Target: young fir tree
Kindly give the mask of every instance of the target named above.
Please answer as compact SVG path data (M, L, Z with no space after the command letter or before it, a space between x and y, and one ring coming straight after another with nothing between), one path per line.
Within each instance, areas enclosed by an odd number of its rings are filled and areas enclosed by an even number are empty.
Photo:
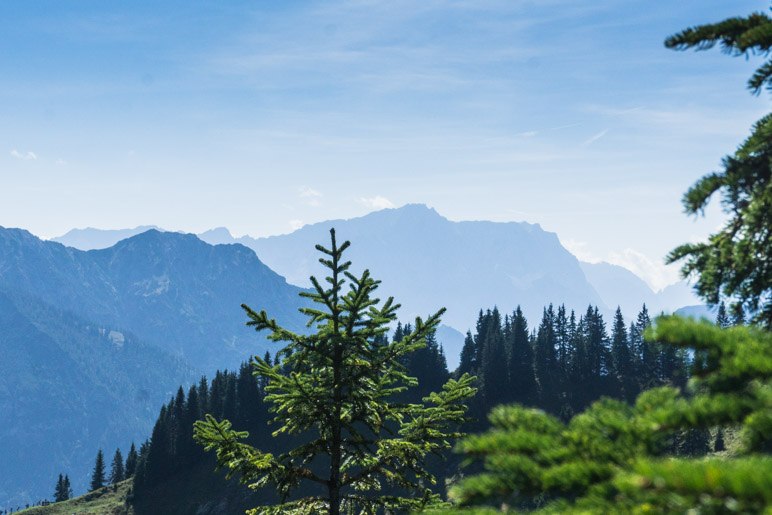
M115 485L125 479L126 475L125 476L124 461L120 449L116 449L111 466L111 470L109 478L109 482L111 485Z
M105 466L103 453L100 448L95 460L95 464L92 473L90 485L90 490L93 491L103 487L105 484Z
M241 441L249 435L233 430L229 421L209 416L195 424L195 438L208 450L215 450L219 466L228 468L253 489L274 484L282 500L278 505L257 507L252 513L325 513L394 511L420 509L439 502L439 496L430 489L435 480L423 465L427 455L449 448L449 441L460 435L455 429L465 418L465 401L475 393L469 374L447 382L440 392L431 393L421 404L397 404L392 398L417 382L406 374L401 362L406 355L424 346L424 338L438 326L442 310L424 321L417 317L413 331L397 342L384 338L399 306L390 298L383 302L373 296L379 284L366 269L358 278L348 271L352 263L342 259L349 242L338 245L332 229L330 248L315 246L324 256L319 260L330 272L325 286L312 276L313 293L301 293L320 307L301 308L314 332L302 336L281 327L263 311L257 312L243 304L252 328L269 331L271 340L287 343L280 352L281 364L272 366L258 357L254 361L255 373L268 379L266 399L275 413L276 434L291 434L297 446L282 455L268 454ZM292 497L300 483L317 484L318 494L301 497Z

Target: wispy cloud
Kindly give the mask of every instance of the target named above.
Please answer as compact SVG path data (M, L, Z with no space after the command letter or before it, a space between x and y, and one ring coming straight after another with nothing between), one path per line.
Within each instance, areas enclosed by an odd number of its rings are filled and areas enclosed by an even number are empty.
M294 231L299 229L305 225L305 223L301 220L297 219L293 219L288 222L290 227Z
M300 188L299 195L302 198L316 198L324 196L322 193L314 189L309 187L304 186Z
M26 153L20 152L16 149L10 150L10 155L15 158L21 160L26 161L37 160L38 156L32 151L27 151Z
M561 245L578 259L581 261L592 263L596 263L602 260L589 250L589 244L586 242L573 239L561 240Z
M561 130L568 128L576 127L581 125L581 123L572 123L551 127L545 128L543 129L526 131L518 133L517 135L523 137L533 137L542 133Z
M358 203L372 209L381 210L379 209L393 208L394 204L388 199L379 195L371 197L362 197L358 199Z
M571 239L561 240L561 244L578 259L583 262L594 263L605 262L623 267L632 272L646 282L654 291L658 291L681 280L677 265L667 265L661 260L655 260L641 252L631 248L627 248L621 251L613 251L604 257L592 252L587 242Z
M626 248L620 252L611 252L606 260L612 264L621 266L631 271L647 282L653 290L658 291L680 280L678 268L676 265L667 265L661 260L653 260L642 253L630 248Z
M591 145L602 138L608 133L609 129L605 129L595 134L588 139L582 143L582 146L586 147Z
M304 186L299 189L299 197L303 200L306 205L313 207L319 207L321 204L322 193L312 188Z

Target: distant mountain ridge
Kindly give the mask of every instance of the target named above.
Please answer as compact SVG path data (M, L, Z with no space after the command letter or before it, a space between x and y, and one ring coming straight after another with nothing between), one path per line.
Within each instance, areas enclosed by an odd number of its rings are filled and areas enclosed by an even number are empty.
M209 245L191 234L163 232L153 229L121 241L107 249L82 251L56 243L42 241L22 229L0 229L0 287L34 294L44 301L78 313L88 319L130 329L142 339L172 353L185 356L196 369L209 370L236 365L250 353L265 351L265 340L243 326L245 319L239 305L245 302L256 308L265 309L283 319L292 328L303 328L303 321L297 312L299 287L291 285L261 262L254 252L240 245Z
M696 296L689 285L684 281L673 284L658 292L653 291L644 281L632 272L623 267L604 262L596 263L581 262L581 267L588 280L599 294L607 308L612 309L620 306L624 314L629 317L634 316L644 302L651 313L672 312L684 307L699 304L700 300Z
M542 306L551 302L565 303L571 307L583 310L588 303L597 304L609 314L619 305L627 317L633 317L645 302L652 312L672 312L682 307L701 303L683 280L657 293L632 272L618 265L579 262L561 245L553 233L544 232L539 225L520 222L503 223L482 221L451 222L426 205L410 204L399 208L387 209L349 220L332 220L306 226L290 234L263 238L235 237L223 226L198 234L199 238L213 245L239 243L254 250L263 262L295 285L308 286L308 277L317 270L313 253L309 251L316 243L326 241L328 228L335 226L341 238L352 240L352 256L356 257L354 264L382 271L375 276L385 281L383 288L392 288L411 316L450 302L446 323L463 332L471 326L473 313L482 306L489 306L495 302L505 311L520 303L530 318L539 317ZM424 282L423 287L437 293L432 299L417 299L407 286L399 282L399 273L411 273L405 266L409 262L419 275L427 272L440 283L452 282L469 286L475 291L467 269L473 263L487 264L490 274L480 274L475 294L481 306L473 307L471 302L459 303L449 295L465 296L466 292L440 290ZM441 242L448 254L435 253L435 259L425 259L415 246L422 234L428 235L434 248ZM544 261L527 254L524 242L537 240L536 234L542 238L537 248ZM111 238L118 238L119 232L93 230L97 240L109 233ZM454 262L453 267L444 269L445 275L432 272L443 268L449 262ZM495 292L487 301L480 293L484 290ZM565 271L553 265L565 258ZM467 262L454 254L467 253ZM508 293L501 291L506 283L510 284ZM531 295L537 287L543 294ZM576 263L584 277L577 275ZM392 252L396 257L383 258ZM414 279L409 285L421 284ZM428 231L438 231L433 237ZM411 236L401 238L399 233Z
M72 229L65 234L51 239L52 241L64 244L64 245L82 250L89 250L102 249L110 247L122 240L145 232L152 229L160 230L159 227L153 225L137 226L132 229L123 229L111 230L97 229L89 227L82 229Z
M584 310L588 304L602 304L601 299L585 278L577 259L562 247L556 235L544 230L537 224L511 222L501 223L482 221L452 222L425 205L413 204L394 209L386 209L348 220L333 220L304 226L291 234L264 238L241 237L234 240L253 249L267 265L295 284L306 286L310 275L318 273L316 258L309 250L317 243L328 241L330 228L334 227L340 239L350 240L352 244L349 254L355 269L369 268L375 277L382 280L382 295L393 295L403 306L401 317L423 316L444 306L448 309L443 322L463 332L474 325L478 309L496 304L504 311L512 311L519 303L530 318L540 317L542 308L551 301ZM225 233L218 229L216 241L223 241ZM206 240L211 234L204 233L200 236Z

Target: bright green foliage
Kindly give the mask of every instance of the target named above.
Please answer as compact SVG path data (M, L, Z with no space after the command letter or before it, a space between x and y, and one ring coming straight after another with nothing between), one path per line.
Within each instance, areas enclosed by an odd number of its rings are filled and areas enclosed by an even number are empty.
M411 333L391 342L385 336L399 306L390 298L383 302L372 296L379 284L366 270L359 278L348 271L352 263L341 259L350 242L338 246L333 231L331 248L315 247L325 255L319 261L330 270L325 287L313 277L314 292L303 294L320 307L302 308L315 332L308 335L295 334L281 327L263 311L257 312L243 305L255 330L268 330L272 340L287 343L279 354L280 364L254 359L255 373L267 380L266 397L274 412L275 436L292 434L294 449L280 455L268 454L242 442L247 433L232 430L229 420L219 421L210 415L195 424L195 439L209 450L216 450L218 464L239 475L252 489L274 484L281 497L281 503L256 508L250 513L374 513L385 508L392 510L420 509L440 503L439 496L429 488L436 482L423 463L428 454L449 449L451 440L461 435L454 429L465 420L465 401L475 393L469 374L447 382L440 391L429 394L421 403L396 403L393 399L417 381L406 374L403 364L405 356L423 347L425 338L438 326L442 310L424 321L417 317ZM317 496L292 497L297 486L308 482L319 485Z
M723 297L734 301L732 307L736 315L744 310L750 313L753 321L772 328L772 211L772 113L756 123L750 136L733 155L723 158L723 171L708 174L695 183L684 195L683 202L686 213L692 215L702 214L713 194L721 192L723 208L729 218L722 230L710 236L707 242L682 244L668 255L668 262L685 260L681 272L686 276L697 276L696 291L710 303L716 305ZM716 24L706 25L688 29L667 39L666 46L677 49L693 48L707 49L720 42L725 51L737 55L759 54L768 56L772 47L772 18L762 13L756 13L744 18L732 18ZM749 88L756 94L765 86L772 92L772 60L767 60L750 79Z
M772 459L768 456L753 456L734 459L709 458L701 460L683 460L675 459L642 461L635 464L632 472L616 479L615 486L619 491L619 507L626 506L633 512L684 513L694 510L698 513L725 513L729 512L750 513L769 513L772 509Z
M701 350L707 358L690 381L687 393L666 386L641 393L633 406L612 399L601 399L565 424L541 411L520 406L500 406L490 414L492 429L483 434L465 438L457 448L472 459L483 459L485 472L463 479L449 491L452 499L472 513L517 510L535 510L553 513L580 512L684 512L693 507L706 512L730 511L749 512L772 510L772 376L772 334L748 327L719 328L706 321L698 322L672 317L660 317L646 337L679 349ZM713 427L723 429L741 427L739 438L733 457L690 458L665 456L676 438Z
M772 18L763 13L754 13L744 18L738 17L730 18L714 24L708 24L690 28L668 38L665 42L666 47L679 50L694 48L701 50L711 49L719 42L723 51L730 54L747 56L751 54L769 55L772 44ZM760 66L749 81L747 86L757 95L766 84L767 89L772 90L772 59Z

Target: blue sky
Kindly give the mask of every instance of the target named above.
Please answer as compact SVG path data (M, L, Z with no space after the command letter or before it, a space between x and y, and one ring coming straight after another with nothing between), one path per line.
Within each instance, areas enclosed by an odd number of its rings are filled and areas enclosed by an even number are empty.
M564 244L585 260L603 259L628 266L659 288L674 278L674 271L662 267L662 256L680 242L702 238L722 221L717 208L696 222L681 213L680 196L699 176L718 167L722 156L732 151L770 106L769 96L750 96L744 84L760 60L727 57L719 52L674 52L663 48L664 37L685 27L769 8L769 1L732 0L500 1L186 2L20 1L0 2L0 225L23 227L48 238L79 226L115 228L149 224L192 232L225 225L235 234L265 235L288 232L299 224L360 215L377 208L421 201L449 218L536 222L559 235Z

